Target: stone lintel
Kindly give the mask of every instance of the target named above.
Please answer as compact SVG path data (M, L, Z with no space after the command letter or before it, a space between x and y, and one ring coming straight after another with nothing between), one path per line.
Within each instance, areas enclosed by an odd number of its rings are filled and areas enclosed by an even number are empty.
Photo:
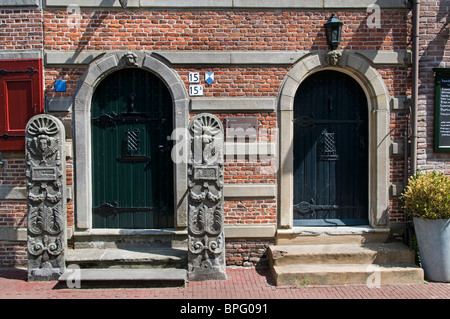
M275 184L224 184L224 197L227 198L272 198L276 197L277 189Z
M264 225L248 225L244 224L240 225L236 225L226 224L224 228L225 235L228 241L230 239L235 239L268 238L273 239L275 235L276 231L276 224Z
M0 0L0 7L37 7L39 6L41 1L39 0Z
M370 5L377 4L381 9L407 8L403 0L318 0L314 1L302 0L281 0L277 1L265 0L217 0L213 1L209 0L186 0L181 2L177 0L167 0L163 1L153 0L128 0L127 8L190 8L213 9L223 8L232 9L330 9L334 8L339 9L365 9ZM118 8L122 8L118 0L46 0L47 7L66 7L71 4L75 4L81 7ZM11 2L14 0L4 0L3 1ZM31 0L19 0L30 2Z
M312 52L308 51L281 51L276 50L272 51L169 51L152 51L151 55L157 56L166 60L174 65L279 65L290 65L295 64L299 59ZM89 64L106 53L108 51L96 51L92 50L80 51L46 50L44 59L47 66L54 65L85 65ZM403 65L411 62L411 52L404 50L360 50L355 52L367 59L376 65Z
M26 242L27 240L27 229L28 228L24 227L1 226L0 227L0 241L7 241L22 242Z
M26 187L24 187L13 185L0 185L0 199L5 200L26 200L26 194L27 192Z
M270 112L274 112L276 108L276 99L271 97L267 98L257 98L259 97L251 98L229 97L218 97L212 98L206 97L208 98L191 98L190 106L192 111L224 111L228 112L233 111L259 112L261 111Z

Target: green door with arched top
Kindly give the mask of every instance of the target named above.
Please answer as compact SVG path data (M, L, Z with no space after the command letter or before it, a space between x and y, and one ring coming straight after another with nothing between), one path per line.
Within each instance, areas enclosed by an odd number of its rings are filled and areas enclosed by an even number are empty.
M164 83L155 75L142 69L128 68L109 74L96 88L92 99L91 114L93 209L92 207L93 228L147 229L173 227L174 206L173 191L173 163L170 158L171 142L170 137L173 129L172 118L172 101L170 93Z
M368 107L365 93L357 81L348 75L335 71L328 70L318 72L305 79L297 90L294 102L294 221L294 225L301 226L324 226L357 225L368 224L368 177L369 171Z

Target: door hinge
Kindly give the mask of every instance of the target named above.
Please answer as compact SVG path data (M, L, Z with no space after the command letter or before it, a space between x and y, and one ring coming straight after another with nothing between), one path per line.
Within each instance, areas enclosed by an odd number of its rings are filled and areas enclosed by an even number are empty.
M11 74L19 74L28 73L33 74L39 71L33 68L34 67L29 66L28 69L30 70L16 70L12 71L3 69L0 70L0 75Z

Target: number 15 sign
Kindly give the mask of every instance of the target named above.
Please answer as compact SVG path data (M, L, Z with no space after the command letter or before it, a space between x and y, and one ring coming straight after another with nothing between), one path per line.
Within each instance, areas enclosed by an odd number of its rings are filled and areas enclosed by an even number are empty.
M203 96L203 85L197 84L191 84L189 87L189 95L192 96ZM190 72L188 77L189 83L200 83L200 74L197 72Z
M189 95L192 96L203 96L203 85L190 85L189 88Z

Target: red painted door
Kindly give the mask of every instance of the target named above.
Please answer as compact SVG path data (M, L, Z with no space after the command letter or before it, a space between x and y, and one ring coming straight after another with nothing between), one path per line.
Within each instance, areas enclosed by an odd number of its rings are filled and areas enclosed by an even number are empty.
M28 121L31 117L43 112L43 89L42 66L42 60L38 59L32 59L28 60L0 60L0 151L11 150L24 150L24 142L25 128Z

